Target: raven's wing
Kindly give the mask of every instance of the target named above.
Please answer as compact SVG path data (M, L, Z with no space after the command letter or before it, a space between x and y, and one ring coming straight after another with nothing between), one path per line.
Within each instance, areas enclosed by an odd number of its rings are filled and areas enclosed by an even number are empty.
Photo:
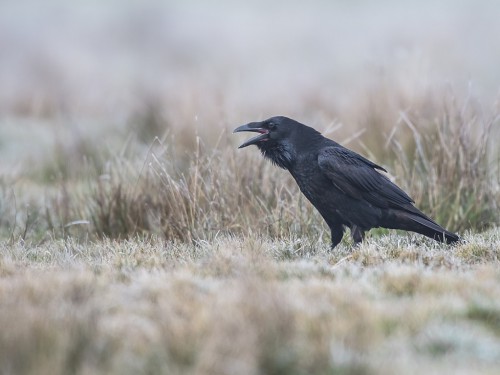
M374 205L381 208L386 208L391 207L409 209L412 211L414 201L401 189L389 180L387 177L376 171L376 169L386 171L383 168L354 152L341 146L339 147L328 147L321 150L318 157L319 166L322 172L332 183L336 187L347 195L355 199L361 200L365 200Z

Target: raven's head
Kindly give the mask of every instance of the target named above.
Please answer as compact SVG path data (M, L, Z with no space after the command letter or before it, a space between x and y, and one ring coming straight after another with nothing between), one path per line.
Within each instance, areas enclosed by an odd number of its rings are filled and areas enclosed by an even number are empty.
M296 157L298 151L311 142L316 142L323 137L316 130L284 116L276 116L260 122L252 122L234 129L234 133L239 132L255 132L260 134L239 145L239 149L252 145L256 145L264 155L281 168L289 169Z

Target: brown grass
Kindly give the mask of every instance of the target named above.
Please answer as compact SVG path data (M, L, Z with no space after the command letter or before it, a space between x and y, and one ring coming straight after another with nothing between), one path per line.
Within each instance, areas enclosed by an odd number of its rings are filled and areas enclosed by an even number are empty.
M105 241L81 244L73 240L59 240L40 246L27 246L21 242L1 247L0 270L0 324L3 328L0 337L0 372L21 374L114 373L274 374L339 373L411 373L453 371L460 373L494 373L500 359L500 342L496 328L499 314L498 297L500 233L496 230L480 235L466 236L466 242L481 245L490 256L478 258L467 250L467 244L451 248L427 241L419 245L395 235L369 241L352 252L343 245L333 254L326 245L301 244L315 250L290 257L288 247L270 239L240 239L221 237L214 241L195 245L164 241L156 237L147 240Z
M138 235L160 235L167 240L177 239L185 242L210 241L221 235L266 235L272 238L304 238L328 241L328 236L321 218L299 192L296 185L288 174L265 162L255 150L235 150L235 138L223 130L213 145L193 134L193 149L177 148L179 134L166 132L163 139L156 138L139 156L131 149L99 163L75 163L57 147L53 156L59 160L55 165L70 163L75 169L65 168L51 184L50 188L32 190L33 185L20 182L16 199L10 199L17 193L8 189L9 181L3 180L2 206L5 233L13 241L20 238L38 240L70 236L85 238L126 238ZM370 155L395 176L394 180L415 198L417 206L450 230L461 232L468 229L482 230L499 224L500 172L497 163L498 155L492 147L494 128L498 123L498 115L483 116L480 109L467 102L460 105L451 98L443 108L441 115L431 122L411 112L400 113L400 120L387 139L385 148L375 150L379 156ZM97 155L92 160L105 160L105 156ZM90 160L83 151L80 158Z

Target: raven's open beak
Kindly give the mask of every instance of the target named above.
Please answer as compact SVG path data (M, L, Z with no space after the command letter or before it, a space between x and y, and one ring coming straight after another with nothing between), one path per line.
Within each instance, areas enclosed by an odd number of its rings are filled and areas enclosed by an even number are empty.
M233 133L242 132L257 132L261 134L248 140L239 146L238 148L243 148L256 143L263 141L267 141L269 138L268 133L269 135L269 130L262 128L260 122L253 122L239 127L234 130Z

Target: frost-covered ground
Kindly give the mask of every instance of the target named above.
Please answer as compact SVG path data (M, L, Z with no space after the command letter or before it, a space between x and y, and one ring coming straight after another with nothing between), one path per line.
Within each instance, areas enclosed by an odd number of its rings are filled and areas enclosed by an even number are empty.
M153 240L104 241L81 245L69 240L30 246L19 244L0 247L0 372L7 374L122 374L153 373L176 374L321 374L340 373L373 374L496 374L500 365L500 274L499 267L500 233L498 229L479 235L465 235L466 243L453 247L439 245L418 236L407 238L394 235L370 240L355 250L343 244L331 252L326 244L291 239L276 241L255 238L221 238L210 243L191 245Z

